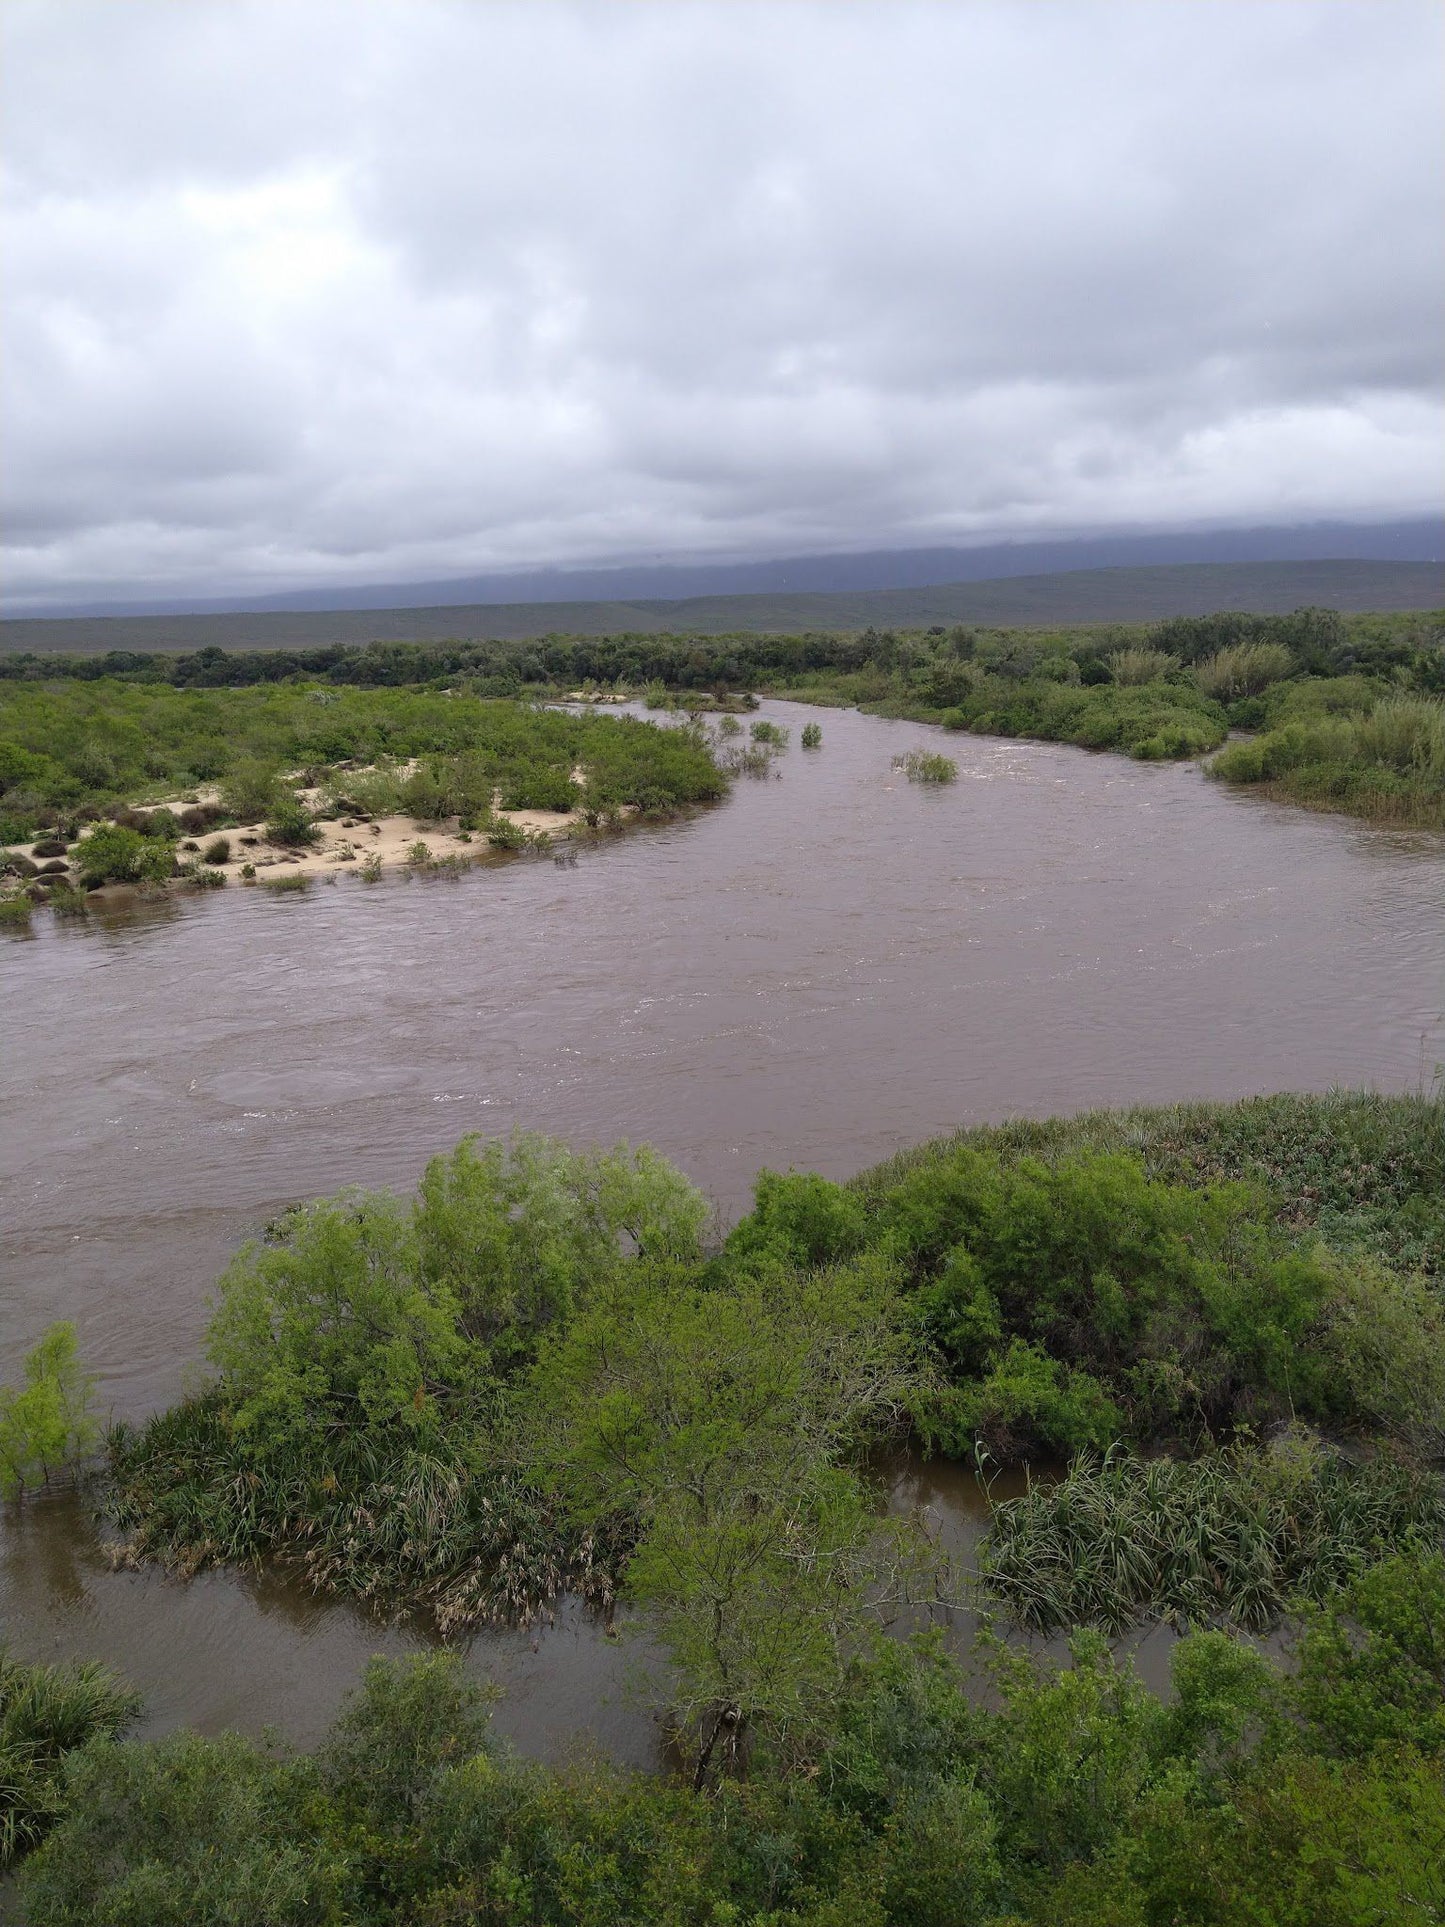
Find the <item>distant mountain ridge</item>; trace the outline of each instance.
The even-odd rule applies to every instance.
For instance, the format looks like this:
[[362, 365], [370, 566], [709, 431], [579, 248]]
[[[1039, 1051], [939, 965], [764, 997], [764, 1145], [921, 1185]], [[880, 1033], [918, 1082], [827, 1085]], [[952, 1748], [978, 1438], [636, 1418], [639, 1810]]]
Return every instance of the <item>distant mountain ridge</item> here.
[[1278, 614], [1309, 604], [1349, 611], [1435, 610], [1445, 606], [1445, 562], [1320, 559], [1234, 563], [1195, 563], [1083, 570], [880, 590], [724, 595], [621, 601], [562, 601], [399, 608], [8, 619], [0, 623], [0, 651], [93, 654], [114, 650], [177, 652], [215, 645], [229, 651], [378, 641], [521, 640], [550, 635], [792, 633], [877, 627], [915, 628], [960, 622], [1002, 627], [1047, 627], [1060, 624], [1141, 623], [1226, 609]]
[[[98, 600], [45, 609], [14, 609], [18, 616], [83, 617], [405, 609], [569, 602], [634, 602], [728, 595], [838, 593], [940, 586], [1064, 572], [1185, 564], [1338, 560], [1445, 561], [1445, 520], [1438, 516], [1375, 524], [1320, 522], [1289, 527], [1251, 527], [1157, 533], [1132, 532], [986, 544], [797, 555], [747, 561], [657, 561], [497, 572], [438, 580], [307, 589], [260, 595]], [[13, 613], [0, 600], [0, 616]]]

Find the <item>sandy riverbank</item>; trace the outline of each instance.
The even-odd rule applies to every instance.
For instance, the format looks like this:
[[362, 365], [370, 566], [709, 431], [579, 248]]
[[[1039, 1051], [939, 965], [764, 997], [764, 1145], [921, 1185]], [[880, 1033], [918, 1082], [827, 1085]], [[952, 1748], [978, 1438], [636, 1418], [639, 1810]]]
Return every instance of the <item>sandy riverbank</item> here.
[[[180, 862], [196, 861], [221, 838], [230, 846], [226, 863], [200, 865], [232, 881], [267, 883], [289, 874], [303, 877], [374, 874], [377, 869], [468, 863], [497, 854], [485, 830], [465, 832], [456, 817], [430, 824], [399, 814], [374, 817], [348, 815], [315, 819], [321, 840], [310, 846], [290, 848], [267, 842], [264, 822], [219, 827], [196, 833], [175, 846]], [[580, 811], [494, 810], [494, 817], [526, 835], [532, 847], [565, 841], [585, 826]], [[39, 865], [64, 861], [65, 870], [16, 881], [19, 888], [77, 882], [80, 844], [72, 845], [65, 859], [36, 854], [35, 843], [12, 848]], [[202, 790], [144, 807], [169, 809], [178, 816], [187, 808], [216, 802], [216, 790]], [[321, 788], [297, 790], [298, 798], [312, 811], [325, 807]]]

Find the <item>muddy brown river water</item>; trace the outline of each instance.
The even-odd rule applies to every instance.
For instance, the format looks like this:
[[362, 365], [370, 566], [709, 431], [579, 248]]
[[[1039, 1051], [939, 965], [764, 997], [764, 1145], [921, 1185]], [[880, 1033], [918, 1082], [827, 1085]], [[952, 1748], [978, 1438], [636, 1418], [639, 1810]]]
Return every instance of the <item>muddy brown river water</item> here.
[[[0, 1381], [50, 1321], [73, 1317], [105, 1407], [134, 1418], [173, 1398], [196, 1368], [209, 1285], [234, 1246], [288, 1202], [353, 1183], [409, 1187], [430, 1155], [469, 1131], [545, 1130], [581, 1142], [651, 1141], [735, 1217], [760, 1165], [816, 1169], [836, 1178], [958, 1124], [1119, 1104], [1349, 1085], [1426, 1088], [1445, 1053], [1445, 837], [1390, 833], [1225, 791], [1189, 766], [1147, 766], [1061, 747], [952, 736], [916, 725], [776, 703], [762, 710], [794, 731], [777, 780], [740, 780], [728, 802], [692, 820], [582, 848], [575, 864], [531, 859], [453, 879], [340, 883], [287, 898], [244, 889], [104, 912], [79, 925], [37, 917], [35, 936], [0, 944]], [[400, 1649], [424, 1636], [306, 1596], [275, 1576], [110, 1574], [84, 1509], [60, 1498], [0, 1519], [0, 1631], [21, 1656], [84, 1654], [112, 1660], [145, 1692], [151, 1728], [277, 1725], [302, 1742], [316, 1737], [371, 1651]], [[506, 1687], [496, 1724], [527, 1751], [553, 1758], [592, 1739], [624, 1759], [654, 1759], [657, 1731], [626, 1693], [636, 1650], [569, 1608], [551, 1631], [479, 1637], [470, 1662]], [[979, 1494], [957, 1468], [913, 1467], [898, 1486], [965, 1549], [979, 1519]], [[892, 756], [922, 743], [956, 758], [958, 783], [926, 790], [893, 772]], [[801, 722], [822, 721], [822, 751], [796, 748]]]

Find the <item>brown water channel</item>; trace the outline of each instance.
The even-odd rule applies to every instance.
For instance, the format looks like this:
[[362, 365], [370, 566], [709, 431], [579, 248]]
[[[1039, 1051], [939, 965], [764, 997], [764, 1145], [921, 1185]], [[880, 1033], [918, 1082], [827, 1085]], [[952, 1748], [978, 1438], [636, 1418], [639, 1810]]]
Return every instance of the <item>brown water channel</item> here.
[[[288, 1202], [353, 1183], [410, 1186], [427, 1158], [470, 1130], [542, 1129], [581, 1143], [650, 1140], [735, 1216], [760, 1165], [818, 1169], [836, 1178], [956, 1124], [1109, 1105], [1345, 1084], [1415, 1090], [1445, 1055], [1445, 837], [1382, 832], [1225, 791], [1190, 767], [1140, 765], [1066, 748], [963, 737], [850, 713], [767, 705], [794, 733], [777, 780], [739, 781], [729, 801], [693, 820], [583, 848], [574, 867], [529, 859], [454, 880], [343, 881], [291, 898], [244, 890], [113, 911], [76, 925], [38, 916], [35, 936], [0, 945], [0, 1380], [50, 1320], [70, 1316], [114, 1412], [137, 1417], [172, 1398], [195, 1369], [210, 1283], [231, 1249]], [[111, 1574], [81, 1508], [60, 1500], [0, 1521], [0, 1630], [18, 1654], [108, 1657], [146, 1694], [152, 1728], [278, 1725], [303, 1742], [322, 1730], [367, 1655], [424, 1637], [309, 1598], [274, 1576]], [[657, 1732], [626, 1696], [634, 1650], [569, 1608], [552, 1631], [479, 1637], [471, 1662], [507, 1687], [496, 1724], [528, 1751], [556, 1758], [590, 1737], [625, 1759], [654, 1758]], [[977, 1490], [954, 1468], [922, 1467], [904, 1474], [895, 1502], [917, 1501], [962, 1545], [978, 1530]], [[893, 755], [924, 742], [956, 758], [958, 784], [923, 790], [892, 771]], [[816, 716], [825, 730], [820, 753], [796, 748], [799, 725]]]

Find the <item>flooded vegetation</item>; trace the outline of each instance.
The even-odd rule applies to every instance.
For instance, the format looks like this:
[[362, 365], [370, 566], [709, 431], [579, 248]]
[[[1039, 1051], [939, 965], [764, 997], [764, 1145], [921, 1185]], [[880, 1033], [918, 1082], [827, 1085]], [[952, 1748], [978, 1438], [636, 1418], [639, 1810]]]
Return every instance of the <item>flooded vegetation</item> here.
[[[26, 1907], [42, 1924], [247, 1903], [260, 1918], [797, 1921], [1112, 1920], [1171, 1905], [1179, 1829], [1226, 1908], [1267, 1893], [1280, 1829], [1305, 1842], [1317, 1897], [1354, 1862], [1353, 1816], [1368, 1811], [1382, 1892], [1430, 1891], [1439, 1691], [1428, 1656], [1440, 1571], [1445, 1129], [1427, 1074], [1439, 1052], [1440, 846], [1239, 798], [1192, 769], [933, 734], [920, 723], [838, 712], [821, 756], [790, 748], [809, 713], [782, 704], [718, 737], [761, 762], [720, 811], [442, 889], [418, 862], [367, 892], [145, 900], [10, 941], [4, 961], [30, 1015], [6, 1061], [8, 1115], [29, 1120], [3, 1198], [15, 1231], [5, 1380], [60, 1317], [100, 1382], [61, 1459], [109, 1409], [107, 1452], [80, 1490], [29, 1496], [0, 1526], [6, 1628], [38, 1767], [23, 1797]], [[76, 1681], [92, 1695], [102, 1745], [43, 1709]], [[909, 753], [950, 762], [952, 782], [909, 782]], [[1413, 1753], [1378, 1751], [1409, 1705]], [[117, 1676], [40, 1675], [72, 1654]], [[277, 1716], [303, 1754], [251, 1738]]]

